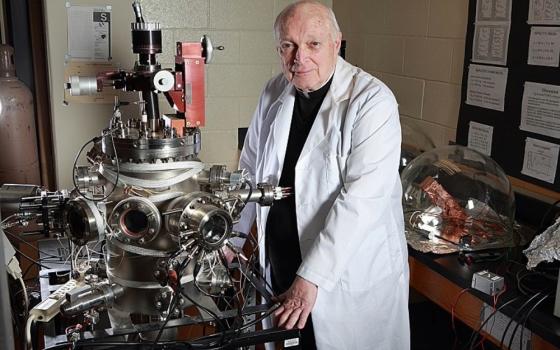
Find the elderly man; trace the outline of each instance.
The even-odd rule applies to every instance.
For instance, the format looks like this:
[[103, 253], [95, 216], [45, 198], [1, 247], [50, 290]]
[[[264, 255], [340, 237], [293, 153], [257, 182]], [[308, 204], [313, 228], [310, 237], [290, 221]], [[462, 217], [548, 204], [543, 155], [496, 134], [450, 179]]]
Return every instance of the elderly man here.
[[303, 329], [303, 348], [334, 349], [409, 349], [407, 249], [404, 235], [401, 202], [401, 187], [398, 171], [401, 136], [397, 104], [391, 92], [382, 82], [338, 57], [341, 40], [341, 34], [332, 10], [316, 1], [302, 1], [290, 5], [279, 14], [274, 26], [283, 73], [269, 81], [262, 93], [246, 138], [239, 165], [249, 170], [255, 182], [267, 182], [293, 188], [294, 195], [276, 203], [270, 208], [247, 207], [238, 228], [246, 232], [256, 216], [259, 236], [261, 266], [265, 267], [281, 306], [274, 312], [278, 327]]

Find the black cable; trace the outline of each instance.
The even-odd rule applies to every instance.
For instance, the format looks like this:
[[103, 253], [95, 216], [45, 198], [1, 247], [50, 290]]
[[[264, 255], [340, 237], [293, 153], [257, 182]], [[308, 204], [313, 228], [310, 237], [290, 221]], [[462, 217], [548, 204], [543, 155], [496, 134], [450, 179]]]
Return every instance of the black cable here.
[[41, 250], [37, 247], [31, 244], [24, 239], [16, 235], [11, 233], [6, 230], [3, 231], [3, 232], [13, 238], [36, 250], [37, 252], [41, 253], [50, 257], [56, 258], [60, 258], [61, 257], [48, 253], [47, 253]]
[[537, 233], [541, 233], [544, 229], [543, 225], [544, 226], [546, 219], [556, 205], [560, 203], [560, 199], [559, 199], [549, 206], [549, 207], [543, 216], [541, 220], [538, 228]]
[[528, 305], [529, 305], [532, 300], [540, 296], [543, 292], [539, 292], [534, 295], [522, 304], [511, 317], [504, 331], [501, 339], [500, 342], [499, 348], [501, 349], [505, 339], [508, 330], [512, 323], [520, 312]]
[[200, 309], [208, 313], [215, 320], [217, 325], [223, 330], [219, 345], [223, 343], [225, 335], [225, 331], [226, 327], [220, 318], [212, 311], [197, 302], [192, 298], [185, 292], [183, 290], [181, 284], [181, 274], [191, 260], [186, 258], [179, 267], [177, 275], [178, 275], [178, 286], [177, 288], [180, 294], [188, 300], [194, 305]]
[[481, 324], [477, 330], [472, 332], [471, 337], [468, 344], [470, 350], [474, 349], [474, 346], [478, 337], [481, 333], [481, 332], [484, 327], [496, 313], [500, 311], [507, 306], [520, 298], [520, 296], [518, 296], [501, 305], [500, 307], [495, 309]]
[[[269, 316], [280, 307], [280, 304], [276, 304], [268, 310], [260, 317], [235, 329], [229, 330], [228, 333], [232, 333], [237, 334], [245, 329], [250, 327], [260, 322]], [[199, 341], [216, 337], [216, 333], [211, 335], [205, 336], [198, 338], [194, 339], [193, 342], [190, 342], [191, 347], [192, 346], [199, 346], [202, 344], [198, 344], [194, 343], [194, 341]]]
[[172, 298], [170, 302], [170, 306], [169, 311], [166, 317], [164, 322], [160, 328], [158, 333], [152, 345], [152, 349], [158, 342], [162, 334], [165, 327], [171, 318], [172, 313], [173, 313], [179, 298], [178, 298], [176, 293], [175, 293]]
[[253, 187], [252, 183], [248, 180], [244, 183], [247, 184], [249, 187], [249, 192], [247, 197], [245, 201], [244, 200], [244, 205], [246, 206], [250, 199], [253, 191]]
[[[235, 284], [233, 277], [230, 270], [227, 267], [227, 260], [222, 250], [218, 251], [219, 258], [221, 262], [226, 268], [227, 274], [232, 286], [236, 285]], [[240, 320], [242, 324], [244, 320], [243, 318], [241, 306], [241, 301], [239, 297], [237, 297], [237, 305], [238, 303], [237, 312], [237, 320]], [[236, 319], [234, 319], [232, 325], [235, 325]], [[234, 338], [237, 337], [238, 333], [236, 331]]]
[[[557, 277], [547, 273], [536, 271], [526, 271], [522, 269], [516, 273], [517, 286], [521, 293], [525, 294], [527, 296], [532, 295], [536, 293], [545, 289], [548, 287], [546, 284], [541, 283], [542, 281], [546, 282], [546, 280], [555, 282], [554, 283], [556, 286]], [[537, 287], [536, 289], [526, 285], [528, 283], [523, 283], [523, 280], [536, 277], [537, 278], [541, 278], [541, 280], [537, 280], [533, 279], [529, 285], [536, 285]], [[523, 272], [527, 272], [525, 274], [521, 275]]]
[[40, 263], [34, 259], [28, 256], [16, 248], [14, 246], [14, 250], [29, 261], [41, 267], [46, 268], [48, 269], [49, 267]]
[[[524, 330], [525, 330], [526, 323], [533, 311], [543, 302], [549, 297], [552, 295], [548, 294], [544, 296], [544, 297], [537, 301], [527, 313], [524, 318], [523, 325], [521, 330], [520, 343], [520, 347], [524, 346], [523, 345]], [[513, 342], [514, 337], [518, 328], [521, 323], [519, 321], [513, 330], [508, 346], [508, 349], [511, 349], [511, 346]]]

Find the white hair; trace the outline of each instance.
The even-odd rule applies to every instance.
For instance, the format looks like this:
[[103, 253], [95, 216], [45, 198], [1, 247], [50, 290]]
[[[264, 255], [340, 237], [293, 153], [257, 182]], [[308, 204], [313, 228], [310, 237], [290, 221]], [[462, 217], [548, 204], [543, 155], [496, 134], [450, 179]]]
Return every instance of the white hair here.
[[318, 1], [312, 0], [304, 0], [296, 2], [289, 5], [280, 12], [276, 18], [273, 28], [274, 30], [275, 39], [279, 41], [282, 28], [282, 26], [287, 19], [291, 17], [297, 8], [304, 5], [313, 5], [326, 10], [332, 37], [335, 41], [340, 32], [340, 28], [337, 22], [336, 17], [332, 9]]

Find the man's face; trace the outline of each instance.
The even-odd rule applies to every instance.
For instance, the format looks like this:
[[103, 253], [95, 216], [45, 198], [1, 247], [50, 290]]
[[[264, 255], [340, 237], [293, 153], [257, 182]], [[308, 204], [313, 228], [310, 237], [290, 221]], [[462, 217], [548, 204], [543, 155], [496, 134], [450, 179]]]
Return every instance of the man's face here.
[[321, 87], [329, 78], [335, 67], [340, 43], [340, 33], [335, 40], [327, 19], [323, 16], [313, 15], [300, 11], [289, 17], [281, 27], [278, 48], [282, 63], [282, 69], [285, 76], [297, 88], [304, 91], [313, 91]]

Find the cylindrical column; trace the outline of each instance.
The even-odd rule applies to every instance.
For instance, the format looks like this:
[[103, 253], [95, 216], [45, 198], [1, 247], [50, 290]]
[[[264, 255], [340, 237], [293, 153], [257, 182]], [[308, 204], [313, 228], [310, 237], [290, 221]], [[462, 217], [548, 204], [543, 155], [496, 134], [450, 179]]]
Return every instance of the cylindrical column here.
[[37, 184], [41, 182], [40, 175], [34, 112], [32, 92], [16, 77], [13, 59], [13, 49], [7, 45], [0, 45], [0, 148], [2, 152], [0, 159], [0, 184], [9, 183], [20, 183]]

